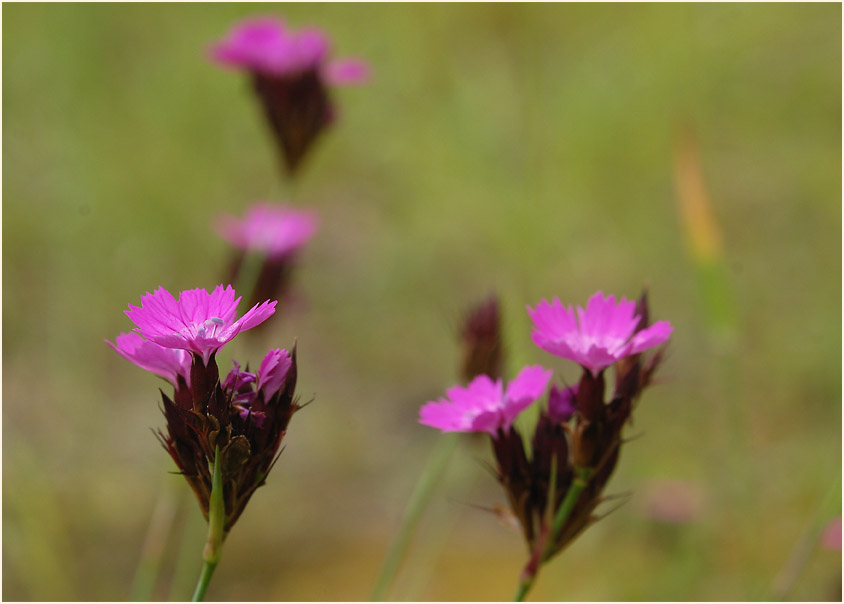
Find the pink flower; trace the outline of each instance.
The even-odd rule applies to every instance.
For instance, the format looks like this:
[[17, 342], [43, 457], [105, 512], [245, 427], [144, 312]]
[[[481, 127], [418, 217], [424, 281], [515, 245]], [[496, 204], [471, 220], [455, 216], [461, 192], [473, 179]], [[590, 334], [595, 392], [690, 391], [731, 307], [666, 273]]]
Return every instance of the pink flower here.
[[304, 28], [298, 31], [289, 30], [282, 20], [271, 17], [265, 17], [247, 20], [235, 25], [224, 39], [214, 45], [209, 52], [213, 60], [225, 65], [242, 68], [268, 76], [277, 77], [295, 76], [307, 71], [317, 70], [328, 84], [352, 84], [362, 82], [368, 78], [369, 70], [365, 63], [352, 59], [346, 59], [331, 63], [325, 63], [331, 47], [327, 38], [321, 31], [313, 28]]
[[499, 429], [507, 430], [521, 411], [525, 409], [543, 393], [553, 372], [538, 366], [529, 366], [524, 368], [516, 378], [510, 382], [505, 393], [502, 379], [494, 381], [486, 375], [477, 376], [467, 387], [456, 386], [446, 391], [447, 398], [442, 398], [435, 402], [429, 402], [420, 409], [420, 423], [448, 432], [488, 432], [494, 437]]
[[231, 394], [232, 402], [240, 405], [249, 404], [255, 399], [256, 395], [253, 389], [253, 385], [256, 381], [255, 374], [241, 370], [240, 365], [237, 361], [233, 361], [233, 369], [230, 371], [221, 385], [224, 391]]
[[272, 349], [264, 358], [258, 372], [258, 390], [263, 392], [264, 400], [268, 401], [278, 392], [282, 385], [292, 364], [290, 354], [284, 349]]
[[239, 320], [234, 320], [239, 298], [235, 299], [235, 290], [230, 286], [218, 285], [211, 294], [201, 288], [181, 292], [178, 301], [162, 287], [141, 297], [141, 307], [130, 305], [130, 310], [124, 312], [137, 326], [136, 332], [165, 348], [182, 349], [201, 356], [205, 365], [213, 354], [240, 333], [259, 325], [274, 313], [276, 302], [267, 301], [250, 309]]
[[577, 320], [571, 307], [565, 308], [556, 297], [551, 304], [543, 300], [533, 309], [527, 309], [534, 324], [532, 339], [537, 346], [555, 355], [577, 362], [596, 375], [605, 368], [626, 357], [664, 343], [668, 340], [673, 329], [668, 321], [661, 321], [637, 331], [641, 318], [635, 314], [635, 302], [622, 298], [617, 304], [613, 295], [606, 297], [599, 291], [590, 298], [586, 309], [577, 306]]
[[182, 376], [189, 388], [192, 359], [190, 354], [184, 350], [165, 348], [134, 333], [120, 333], [113, 343], [106, 341], [109, 346], [130, 362], [167, 380], [178, 389], [178, 376]]
[[315, 213], [262, 202], [250, 206], [242, 220], [232, 215], [225, 215], [218, 221], [218, 233], [233, 246], [245, 252], [258, 252], [272, 259], [282, 259], [293, 253], [306, 244], [313, 236], [319, 224], [318, 217]]
[[822, 546], [829, 550], [841, 551], [842, 547], [842, 519], [840, 515], [827, 524], [823, 531], [821, 542]]

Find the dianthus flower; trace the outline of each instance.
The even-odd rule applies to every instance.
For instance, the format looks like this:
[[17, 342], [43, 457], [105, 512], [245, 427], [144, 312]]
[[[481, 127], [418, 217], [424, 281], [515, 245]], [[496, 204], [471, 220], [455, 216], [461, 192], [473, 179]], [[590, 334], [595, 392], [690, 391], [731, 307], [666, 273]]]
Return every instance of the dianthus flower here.
[[240, 332], [258, 324], [272, 314], [276, 302], [268, 302], [247, 312], [240, 320], [234, 320], [237, 303], [232, 287], [218, 286], [211, 295], [202, 289], [183, 291], [177, 301], [163, 288], [142, 298], [142, 307], [131, 307], [127, 314], [138, 326], [137, 333], [121, 334], [109, 345], [122, 356], [142, 368], [168, 379], [174, 386], [172, 397], [161, 391], [162, 408], [167, 424], [166, 432], [158, 431], [159, 439], [193, 489], [205, 517], [210, 520], [215, 459], [221, 467], [222, 506], [217, 517], [224, 537], [241, 514], [254, 491], [263, 484], [275, 460], [291, 417], [299, 408], [295, 393], [297, 370], [295, 350], [273, 349], [267, 353], [256, 374], [234, 361], [230, 373], [221, 382], [215, 352]]
[[269, 17], [247, 20], [235, 25], [226, 37], [211, 48], [210, 54], [212, 59], [224, 65], [244, 69], [251, 73], [255, 90], [262, 102], [288, 171], [294, 172], [314, 139], [331, 122], [333, 111], [327, 90], [328, 86], [359, 83], [369, 78], [369, 68], [364, 62], [354, 59], [329, 62], [330, 45], [326, 36], [315, 28], [305, 28], [298, 31], [290, 30], [282, 20]]
[[509, 383], [505, 392], [502, 380], [494, 381], [486, 375], [477, 376], [467, 387], [456, 386], [446, 391], [447, 397], [427, 403], [420, 410], [420, 423], [437, 428], [445, 432], [487, 432], [494, 437], [501, 430], [506, 430], [511, 426], [517, 415], [538, 398], [544, 391], [553, 372], [538, 366], [530, 366], [524, 368], [516, 378]]
[[642, 319], [635, 313], [636, 303], [622, 298], [617, 304], [613, 295], [605, 297], [600, 290], [590, 298], [586, 309], [577, 306], [577, 319], [571, 307], [564, 307], [557, 297], [550, 304], [543, 299], [534, 309], [528, 308], [528, 313], [534, 324], [532, 339], [536, 345], [552, 354], [577, 362], [597, 376], [602, 370], [624, 358], [664, 343], [668, 340], [673, 329], [667, 321], [660, 321], [647, 328], [636, 331]]
[[319, 224], [318, 215], [313, 211], [295, 209], [288, 206], [260, 202], [250, 206], [243, 219], [230, 215], [224, 215], [217, 222], [216, 227], [222, 238], [232, 245], [233, 252], [229, 267], [228, 278], [233, 282], [238, 280], [248, 254], [261, 263], [249, 303], [253, 304], [268, 298], [274, 298], [284, 303], [294, 272], [298, 252], [313, 236]]
[[230, 214], [222, 216], [218, 223], [218, 230], [222, 238], [229, 242], [233, 247], [244, 252], [257, 252], [273, 260], [284, 259], [305, 245], [313, 236], [319, 224], [318, 216], [313, 212], [262, 202], [251, 205], [242, 220]]
[[491, 295], [486, 299], [472, 307], [466, 314], [460, 334], [460, 338], [462, 346], [462, 355], [460, 372], [462, 379], [468, 382], [478, 375], [486, 375], [494, 379], [501, 378], [504, 353], [501, 334], [499, 302], [495, 295]]
[[[504, 394], [502, 382], [479, 376], [467, 388], [456, 387], [447, 391], [448, 398], [426, 404], [420, 411], [420, 422], [446, 431], [481, 431], [489, 433], [496, 462], [497, 477], [506, 492], [513, 518], [518, 519], [530, 553], [521, 576], [517, 600], [529, 590], [542, 564], [559, 552], [596, 520], [595, 509], [604, 499], [603, 492], [618, 462], [622, 430], [630, 419], [635, 402], [650, 383], [663, 357], [662, 349], [647, 357], [642, 351], [666, 342], [672, 330], [667, 321], [649, 325], [647, 297], [643, 294], [637, 303], [603, 296], [600, 292], [591, 299], [586, 310], [578, 308], [579, 320], [555, 298], [553, 305], [543, 301], [535, 310], [528, 309], [534, 322], [534, 341], [546, 350], [581, 363], [583, 370], [579, 382], [564, 389], [552, 384], [547, 405], [541, 410], [529, 439], [513, 423], [515, 416], [543, 393], [552, 373], [537, 366], [524, 369]], [[615, 384], [610, 396], [606, 398], [605, 368], [615, 364]]]
[[205, 364], [221, 348], [239, 333], [255, 327], [271, 316], [275, 311], [276, 301], [267, 301], [250, 309], [239, 319], [235, 320], [236, 309], [241, 298], [235, 299], [235, 290], [230, 286], [218, 285], [211, 294], [201, 288], [181, 292], [178, 300], [162, 287], [141, 297], [141, 307], [131, 306], [125, 313], [137, 326], [136, 332], [165, 348], [182, 349], [200, 356]]

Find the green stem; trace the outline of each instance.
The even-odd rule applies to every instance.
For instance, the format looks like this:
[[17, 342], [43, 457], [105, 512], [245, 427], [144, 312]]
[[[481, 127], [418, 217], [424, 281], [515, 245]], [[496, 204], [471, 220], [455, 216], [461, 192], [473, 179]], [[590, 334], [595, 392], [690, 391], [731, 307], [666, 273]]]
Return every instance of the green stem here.
[[549, 559], [553, 552], [553, 545], [557, 540], [565, 524], [574, 508], [581, 493], [586, 486], [593, 472], [591, 468], [576, 469], [576, 475], [555, 517], [552, 527], [551, 538], [548, 543], [543, 560], [544, 561]]
[[403, 559], [423, 513], [431, 497], [433, 491], [444, 471], [457, 442], [457, 434], [447, 434], [442, 437], [433, 451], [419, 480], [416, 485], [409, 501], [400, 527], [386, 555], [377, 579], [376, 584], [371, 596], [371, 601], [383, 601]]
[[540, 537], [536, 547], [544, 548], [544, 552], [540, 557], [538, 551], [531, 555], [531, 559], [523, 571], [517, 591], [513, 601], [519, 602], [523, 601], [527, 594], [532, 588], [542, 564], [548, 560], [554, 553], [554, 546], [566, 522], [570, 516], [582, 492], [587, 485], [593, 470], [588, 468], [578, 470], [570, 487], [554, 518], [551, 530], [550, 537], [546, 542]]
[[205, 559], [196, 588], [192, 598], [192, 602], [200, 602], [204, 600], [206, 590], [218, 562], [212, 562]]
[[251, 301], [258, 284], [258, 280], [264, 265], [265, 258], [264, 254], [257, 252], [246, 252], [237, 271], [236, 290], [240, 295], [245, 304], [249, 305]]
[[516, 595], [513, 600], [515, 602], [522, 602], [527, 594], [532, 587], [536, 576], [535, 574], [530, 577], [522, 580], [519, 585]]
[[221, 556], [222, 545], [226, 535], [224, 530], [225, 516], [225, 508], [223, 494], [222, 473], [219, 447], [216, 447], [215, 454], [211, 493], [209, 503], [208, 527], [209, 525], [208, 537], [203, 555], [203, 566], [192, 600], [195, 602], [202, 601], [211, 578]]

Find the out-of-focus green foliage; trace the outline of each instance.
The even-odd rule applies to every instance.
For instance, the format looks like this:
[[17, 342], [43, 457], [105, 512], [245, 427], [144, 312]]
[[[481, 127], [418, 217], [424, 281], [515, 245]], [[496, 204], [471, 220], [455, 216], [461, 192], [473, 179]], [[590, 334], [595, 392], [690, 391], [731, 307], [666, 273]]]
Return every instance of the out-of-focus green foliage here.
[[[582, 304], [597, 289], [633, 298], [647, 283], [654, 317], [671, 321], [676, 329], [660, 384], [645, 394], [611, 489], [633, 497], [545, 568], [531, 597], [538, 599], [737, 600], [773, 597], [770, 588], [814, 516], [840, 514], [840, 490], [831, 509], [818, 508], [841, 474], [841, 7], [837, 5], [225, 5], [11, 5], [3, 9], [3, 593], [4, 599], [125, 599], [169, 461], [147, 428], [161, 426], [155, 378], [124, 362], [102, 342], [132, 327], [121, 311], [147, 290], [211, 287], [223, 278], [227, 249], [210, 228], [216, 214], [281, 195], [320, 211], [323, 223], [296, 276], [299, 301], [261, 338], [242, 337], [221, 356], [258, 363], [267, 347], [299, 344], [300, 394], [316, 401], [294, 417], [283, 456], [227, 542], [208, 597], [226, 600], [350, 600], [366, 598], [410, 491], [438, 434], [415, 423], [418, 406], [452, 384], [457, 367], [456, 320], [463, 308], [494, 289], [502, 295], [512, 375], [523, 362], [543, 363], [573, 381], [576, 369], [531, 346], [525, 307], [544, 297]], [[338, 121], [313, 152], [295, 189], [281, 187], [272, 145], [243, 74], [222, 71], [205, 59], [205, 49], [237, 19], [254, 13], [283, 15], [292, 25], [316, 24], [332, 35], [337, 55], [354, 54], [372, 62], [375, 79], [367, 86], [337, 90]], [[497, 600], [511, 597], [526, 554], [520, 537], [471, 504], [503, 503], [505, 497], [481, 463], [490, 453], [467, 438], [426, 518], [391, 598]], [[678, 216], [672, 159], [677, 135], [686, 126], [696, 131], [701, 166], [724, 243], [724, 270], [735, 308], [731, 339], [714, 337]], [[187, 597], [201, 563], [203, 529], [194, 500], [184, 494], [154, 598]], [[649, 486], [666, 479], [692, 482], [701, 502], [695, 522], [680, 526], [660, 525], [642, 513]], [[810, 600], [840, 597], [840, 553], [813, 552], [789, 596]]]

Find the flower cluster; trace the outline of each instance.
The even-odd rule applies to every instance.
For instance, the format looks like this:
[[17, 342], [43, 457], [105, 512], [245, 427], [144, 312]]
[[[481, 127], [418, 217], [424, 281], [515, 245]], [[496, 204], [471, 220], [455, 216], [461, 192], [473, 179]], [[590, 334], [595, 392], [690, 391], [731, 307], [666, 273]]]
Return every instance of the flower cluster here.
[[[467, 386], [448, 389], [446, 398], [427, 403], [420, 409], [420, 423], [447, 431], [490, 433], [499, 480], [506, 490], [513, 515], [518, 519], [532, 555], [533, 573], [544, 560], [560, 551], [596, 518], [593, 512], [602, 499], [602, 493], [617, 463], [623, 427], [630, 419], [634, 403], [651, 380], [663, 356], [662, 349], [645, 359], [642, 352], [667, 342], [673, 329], [664, 321], [649, 326], [647, 300], [644, 294], [637, 303], [597, 293], [589, 301], [586, 308], [566, 308], [556, 299], [551, 303], [544, 301], [527, 311], [534, 324], [533, 342], [550, 353], [579, 363], [584, 371], [578, 383], [565, 388], [551, 385], [547, 406], [541, 411], [528, 448], [514, 421], [518, 415], [545, 392], [553, 372], [534, 366], [524, 368], [505, 390], [502, 381], [479, 375]], [[579, 495], [559, 528], [552, 531], [552, 523], [576, 482]], [[615, 365], [614, 388], [606, 401], [605, 369]]]
[[328, 62], [330, 45], [326, 36], [316, 29], [308, 28], [297, 31], [290, 30], [283, 21], [270, 17], [247, 20], [236, 25], [225, 38], [214, 45], [210, 52], [211, 58], [220, 64], [246, 70], [251, 74], [254, 88], [263, 106], [288, 172], [295, 172], [306, 153], [318, 135], [332, 120], [334, 113], [328, 93], [328, 86], [360, 83], [369, 78], [369, 67], [360, 60], [350, 59]]
[[142, 296], [140, 307], [130, 305], [127, 315], [138, 326], [133, 333], [120, 334], [110, 346], [129, 361], [168, 380], [174, 387], [173, 397], [161, 393], [167, 433], [159, 432], [160, 440], [194, 491], [204, 515], [208, 519], [214, 459], [218, 450], [221, 467], [225, 513], [224, 532], [228, 531], [240, 515], [253, 492], [263, 484], [272, 466], [291, 417], [299, 407], [294, 395], [297, 375], [295, 347], [291, 353], [283, 349], [269, 350], [256, 373], [241, 369], [237, 362], [224, 380], [220, 380], [215, 354], [239, 333], [257, 326], [274, 313], [276, 303], [268, 301], [253, 307], [238, 319], [234, 319], [239, 301], [232, 287], [219, 285], [210, 295], [205, 289], [182, 291], [177, 300], [164, 287]]
[[235, 252], [230, 266], [229, 277], [231, 281], [238, 281], [248, 254], [259, 255], [261, 262], [250, 303], [270, 298], [283, 299], [287, 293], [294, 267], [297, 253], [314, 235], [320, 223], [316, 212], [296, 209], [288, 206], [259, 202], [251, 206], [242, 219], [228, 214], [221, 217], [216, 224], [219, 235], [232, 246]]

